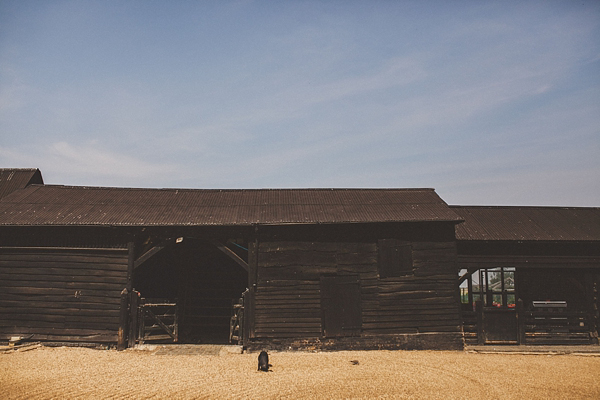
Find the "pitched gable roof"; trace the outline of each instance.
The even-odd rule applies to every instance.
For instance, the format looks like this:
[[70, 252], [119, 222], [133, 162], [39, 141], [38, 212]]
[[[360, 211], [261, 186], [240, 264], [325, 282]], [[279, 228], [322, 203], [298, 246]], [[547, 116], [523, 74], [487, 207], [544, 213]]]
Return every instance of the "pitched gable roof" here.
[[457, 222], [461, 220], [432, 189], [250, 189], [228, 190], [160, 189], [142, 189], [58, 186], [50, 185], [38, 186], [34, 185], [21, 190], [0, 201], [0, 225], [105, 225], [118, 226], [225, 225], [281, 224], [357, 223], [374, 222], [446, 221]]

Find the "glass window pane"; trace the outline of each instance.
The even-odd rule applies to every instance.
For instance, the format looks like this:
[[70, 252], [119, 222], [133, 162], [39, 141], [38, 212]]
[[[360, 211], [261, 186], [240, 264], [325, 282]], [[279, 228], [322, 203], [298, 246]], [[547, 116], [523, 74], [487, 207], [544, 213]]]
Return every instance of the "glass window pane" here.
[[516, 299], [515, 294], [508, 294], [507, 297], [507, 306], [510, 308], [514, 308], [516, 305]]
[[501, 292], [502, 288], [502, 275], [501, 268], [494, 268], [488, 270], [488, 275], [487, 279], [488, 289], [494, 292]]
[[504, 274], [504, 286], [506, 290], [514, 290], [514, 271], [505, 271]]
[[468, 303], [468, 288], [461, 287], [460, 289], [461, 303], [466, 304]]
[[497, 307], [501, 307], [502, 305], [502, 295], [500, 294], [496, 294], [492, 296], [492, 300], [493, 302], [492, 306]]
[[480, 283], [480, 271], [477, 271], [471, 275], [472, 281], [472, 289], [474, 293], [478, 293], [480, 290], [479, 281]]

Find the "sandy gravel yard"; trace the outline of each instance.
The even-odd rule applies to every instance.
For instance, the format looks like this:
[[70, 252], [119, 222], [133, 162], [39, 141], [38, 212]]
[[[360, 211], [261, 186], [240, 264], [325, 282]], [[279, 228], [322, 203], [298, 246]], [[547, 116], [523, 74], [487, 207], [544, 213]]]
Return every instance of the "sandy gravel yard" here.
[[600, 357], [591, 355], [554, 355], [480, 354], [463, 352], [411, 351], [349, 351], [316, 353], [294, 352], [270, 352], [271, 372], [257, 372], [257, 353], [235, 354], [222, 351], [213, 355], [187, 355], [135, 350], [126, 351], [38, 347], [29, 351], [0, 353], [0, 399], [145, 399], [149, 398], [162, 399], [241, 399], [318, 398], [323, 399], [372, 398], [505, 399], [600, 399]]

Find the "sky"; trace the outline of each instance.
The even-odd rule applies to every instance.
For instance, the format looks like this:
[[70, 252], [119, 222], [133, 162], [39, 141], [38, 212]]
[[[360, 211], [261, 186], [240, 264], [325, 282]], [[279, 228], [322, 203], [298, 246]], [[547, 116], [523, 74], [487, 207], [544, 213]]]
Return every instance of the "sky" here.
[[600, 206], [600, 1], [207, 1], [58, 1], [0, 0], [0, 168], [40, 168], [46, 184], [163, 188], [432, 188], [449, 204], [478, 205]]

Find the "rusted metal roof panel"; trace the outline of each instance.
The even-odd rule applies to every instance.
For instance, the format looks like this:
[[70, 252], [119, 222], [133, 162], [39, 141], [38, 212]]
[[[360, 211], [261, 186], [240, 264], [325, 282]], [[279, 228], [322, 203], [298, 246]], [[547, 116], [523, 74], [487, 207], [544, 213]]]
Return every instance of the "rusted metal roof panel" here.
[[113, 225], [117, 226], [222, 225], [343, 223], [431, 221], [448, 221], [457, 222], [461, 220], [432, 189], [242, 189], [238, 190], [142, 189], [33, 185], [14, 193], [0, 201], [0, 225]]
[[516, 207], [451, 206], [451, 209], [464, 219], [464, 222], [456, 226], [456, 236], [458, 240], [501, 240], [544, 241], [593, 241], [600, 240], [600, 208], [533, 207]]
[[38, 169], [16, 169], [0, 168], [0, 199], [7, 196], [15, 191], [26, 187], [31, 184], [43, 184], [41, 173]]

